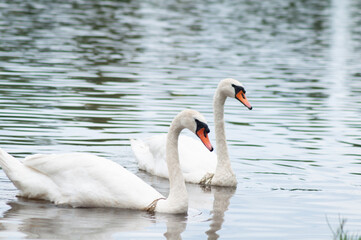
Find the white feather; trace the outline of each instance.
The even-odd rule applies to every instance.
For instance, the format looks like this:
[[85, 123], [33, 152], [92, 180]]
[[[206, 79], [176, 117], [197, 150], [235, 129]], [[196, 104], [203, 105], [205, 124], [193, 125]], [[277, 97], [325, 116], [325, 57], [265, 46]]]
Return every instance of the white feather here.
[[[232, 169], [229, 157], [225, 135], [224, 122], [224, 104], [227, 97], [235, 98], [235, 89], [232, 85], [244, 86], [235, 79], [228, 78], [220, 81], [216, 90], [213, 101], [214, 109], [214, 117], [216, 141], [216, 147], [217, 155], [206, 150], [201, 142], [197, 141], [193, 138], [182, 136], [179, 139], [179, 157], [182, 171], [186, 182], [197, 183], [203, 183], [204, 179], [211, 177], [211, 181], [207, 182], [206, 184], [222, 186], [237, 186], [237, 181], [235, 175]], [[165, 159], [166, 134], [160, 134], [142, 140], [138, 139], [131, 139], [131, 146], [136, 159], [138, 163], [139, 168], [157, 176], [168, 178], [168, 172]]]
[[175, 117], [169, 130], [167, 142], [167, 158], [168, 170], [170, 174], [170, 191], [167, 199], [161, 194], [134, 174], [130, 172], [120, 165], [107, 159], [95, 155], [84, 153], [76, 153], [54, 154], [46, 155], [38, 154], [25, 158], [22, 163], [0, 148], [0, 164], [8, 177], [20, 191], [20, 195], [24, 197], [48, 200], [59, 205], [69, 205], [75, 207], [110, 207], [145, 210], [154, 202], [158, 200], [155, 211], [171, 213], [183, 213], [187, 212], [188, 206], [188, 196], [179, 163], [177, 141], [181, 130], [185, 128], [195, 131], [196, 127], [196, 119], [205, 123], [205, 119], [197, 111], [189, 110], [184, 110]]
[[[189, 136], [181, 135], [179, 139], [178, 147], [179, 151], [179, 157], [183, 174], [186, 182], [199, 183], [207, 173], [214, 173], [217, 165], [217, 155], [205, 148], [202, 142]], [[168, 171], [165, 158], [167, 134], [158, 134], [145, 139], [131, 139], [131, 146], [136, 159], [138, 162], [138, 167], [142, 170], [146, 171], [154, 175], [166, 178], [168, 178]]]

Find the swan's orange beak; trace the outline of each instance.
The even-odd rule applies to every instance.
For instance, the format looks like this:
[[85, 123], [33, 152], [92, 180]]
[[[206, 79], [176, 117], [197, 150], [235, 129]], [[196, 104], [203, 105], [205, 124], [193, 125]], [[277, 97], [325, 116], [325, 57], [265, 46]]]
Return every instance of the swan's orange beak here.
[[208, 135], [206, 131], [205, 132], [205, 128], [202, 128], [196, 132], [197, 136], [200, 138], [203, 143], [207, 148], [209, 151], [213, 151], [213, 148], [208, 137]]
[[236, 94], [236, 98], [241, 102], [250, 110], [252, 110], [252, 106], [251, 105], [247, 99], [243, 91], [242, 90], [240, 91]]

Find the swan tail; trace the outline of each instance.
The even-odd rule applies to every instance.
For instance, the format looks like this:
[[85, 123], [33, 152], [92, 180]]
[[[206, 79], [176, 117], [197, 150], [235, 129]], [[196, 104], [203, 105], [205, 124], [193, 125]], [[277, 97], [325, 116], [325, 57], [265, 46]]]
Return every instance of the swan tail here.
[[1, 166], [3, 170], [10, 179], [12, 179], [14, 174], [12, 173], [16, 172], [24, 167], [22, 163], [18, 160], [16, 159], [4, 150], [0, 148], [0, 166]]
[[137, 162], [138, 162], [138, 167], [143, 170], [147, 170], [147, 162], [148, 164], [152, 161], [153, 157], [150, 151], [148, 146], [141, 140], [137, 139], [130, 139], [131, 147]]
[[17, 164], [15, 163], [19, 161], [17, 160], [12, 156], [4, 150], [0, 148], [0, 164], [3, 170], [6, 172], [8, 171], [17, 165]]

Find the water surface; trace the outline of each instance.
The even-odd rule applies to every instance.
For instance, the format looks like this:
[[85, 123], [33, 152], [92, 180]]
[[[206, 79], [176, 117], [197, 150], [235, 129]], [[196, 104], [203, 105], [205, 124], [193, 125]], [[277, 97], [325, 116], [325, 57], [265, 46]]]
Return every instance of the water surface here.
[[218, 83], [222, 78], [233, 77], [244, 83], [248, 98], [254, 108], [251, 112], [232, 98], [227, 100], [225, 108], [226, 130], [232, 166], [237, 175], [238, 185], [236, 190], [219, 188], [203, 189], [197, 185], [187, 184], [190, 197], [189, 216], [151, 215], [142, 212], [113, 209], [76, 209], [57, 207], [47, 202], [32, 201], [16, 198], [17, 190], [0, 170], [0, 236], [19, 239], [77, 238], [98, 239], [157, 239], [162, 238], [207, 239], [332, 239], [332, 229], [336, 230], [342, 217], [347, 219], [346, 230], [361, 234], [361, 125], [360, 121], [361, 107], [361, 25], [360, 2], [355, 0], [255, 1], [224, 2], [214, 1], [93, 1], [89, 0], [69, 1], [5, 1], [0, 2], [0, 146], [18, 158], [37, 153], [88, 152], [106, 157], [122, 165], [166, 195], [169, 188], [167, 180], [151, 176], [138, 170], [129, 145], [129, 138], [149, 136], [166, 131], [173, 117], [185, 107], [200, 110], [208, 120], [214, 145], [212, 97]]

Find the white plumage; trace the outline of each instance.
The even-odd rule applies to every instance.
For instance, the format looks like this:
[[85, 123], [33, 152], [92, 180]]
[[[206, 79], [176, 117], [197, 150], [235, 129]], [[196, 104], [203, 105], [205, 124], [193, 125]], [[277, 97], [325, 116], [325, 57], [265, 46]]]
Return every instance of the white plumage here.
[[[252, 109], [245, 95], [245, 91], [243, 85], [235, 79], [228, 78], [220, 81], [216, 90], [213, 101], [214, 109], [214, 119], [216, 139], [216, 147], [217, 155], [206, 150], [198, 140], [185, 136], [181, 136], [179, 140], [179, 156], [181, 167], [186, 182], [206, 184], [207, 185], [230, 186], [237, 186], [237, 181], [235, 175], [231, 167], [231, 163], [229, 157], [225, 135], [224, 120], [224, 104], [227, 97], [235, 98], [242, 102], [247, 108]], [[166, 144], [166, 134], [160, 134], [144, 139], [131, 139], [131, 146], [136, 159], [138, 163], [139, 168], [157, 176], [168, 178], [168, 173], [165, 160]]]
[[138, 177], [115, 162], [91, 154], [83, 153], [76, 153], [54, 154], [47, 155], [37, 154], [26, 158], [21, 162], [0, 148], [0, 164], [8, 177], [20, 191], [19, 195], [24, 197], [31, 198], [48, 200], [59, 205], [69, 205], [75, 207], [110, 207], [145, 210], [155, 201], [161, 198], [152, 210], [160, 212], [177, 213], [183, 213], [187, 212], [188, 206], [188, 197], [183, 178], [179, 164], [177, 142], [180, 132], [183, 128], [187, 128], [195, 132], [197, 125], [196, 120], [203, 122], [205, 125], [205, 119], [198, 112], [191, 110], [184, 110], [174, 118], [168, 134], [167, 153], [168, 170], [170, 174], [170, 192], [167, 199], [157, 191]]
[[[38, 154], [25, 158], [22, 163], [5, 152], [4, 150], [0, 149], [0, 157], [3, 169], [9, 178], [20, 191], [19, 196], [30, 198], [48, 200], [59, 205], [65, 204], [75, 207], [113, 207], [135, 209], [140, 209], [145, 207], [155, 199], [164, 197], [138, 177], [113, 161], [95, 155], [84, 153], [76, 153], [54, 154], [46, 155]], [[142, 193], [142, 198], [139, 197], [139, 193]], [[127, 184], [132, 183], [132, 188]]]
[[[183, 175], [187, 182], [195, 183], [199, 183], [207, 173], [214, 173], [217, 165], [217, 155], [207, 150], [200, 141], [189, 136], [181, 135], [179, 139], [178, 147], [180, 155], [180, 162]], [[167, 134], [158, 134], [141, 140], [137, 139], [131, 139], [131, 146], [137, 160], [139, 168], [150, 173], [161, 177], [168, 178], [168, 171], [165, 159], [165, 146]]]

